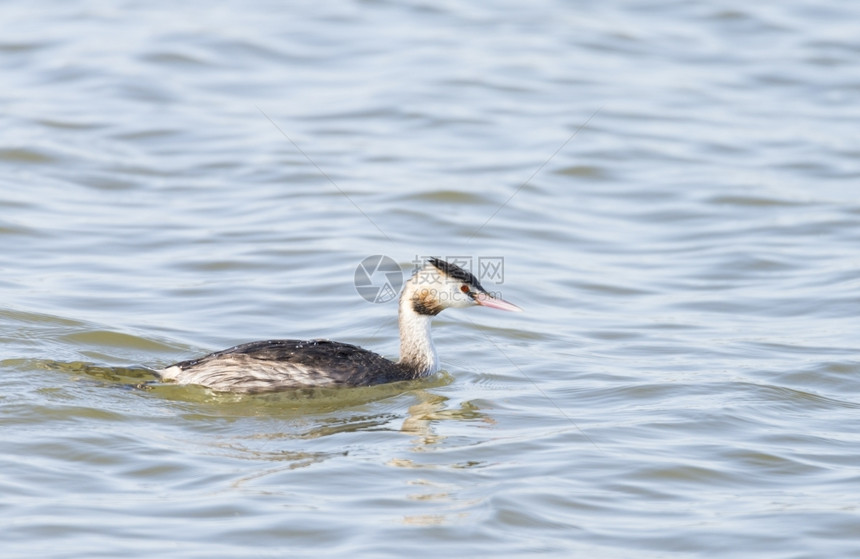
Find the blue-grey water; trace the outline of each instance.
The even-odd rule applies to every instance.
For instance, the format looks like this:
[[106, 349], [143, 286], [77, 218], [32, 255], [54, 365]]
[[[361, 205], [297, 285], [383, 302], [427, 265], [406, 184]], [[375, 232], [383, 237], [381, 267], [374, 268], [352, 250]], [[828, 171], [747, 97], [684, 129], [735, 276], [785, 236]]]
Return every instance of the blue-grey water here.
[[[536, 2], [165, 2], [58, 1], [5, 3], [0, 10], [0, 558], [440, 557], [783, 558], [860, 557], [860, 64], [860, 5], [835, 0]], [[488, 287], [527, 310], [520, 314], [473, 309], [447, 311], [435, 319], [435, 339], [444, 371], [426, 383], [241, 397], [157, 382], [150, 369], [258, 338], [332, 338], [397, 356], [396, 304], [366, 302], [355, 290], [355, 270], [365, 256], [391, 256], [408, 275], [422, 256], [460, 257]]]

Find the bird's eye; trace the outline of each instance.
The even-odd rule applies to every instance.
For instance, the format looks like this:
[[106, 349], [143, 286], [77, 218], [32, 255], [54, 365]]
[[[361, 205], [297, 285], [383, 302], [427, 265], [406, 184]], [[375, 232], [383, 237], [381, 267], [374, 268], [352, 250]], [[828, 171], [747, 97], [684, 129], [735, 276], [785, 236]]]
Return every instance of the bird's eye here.
[[467, 294], [470, 290], [468, 286], [464, 284], [465, 285], [461, 285], [460, 290], [462, 292]]

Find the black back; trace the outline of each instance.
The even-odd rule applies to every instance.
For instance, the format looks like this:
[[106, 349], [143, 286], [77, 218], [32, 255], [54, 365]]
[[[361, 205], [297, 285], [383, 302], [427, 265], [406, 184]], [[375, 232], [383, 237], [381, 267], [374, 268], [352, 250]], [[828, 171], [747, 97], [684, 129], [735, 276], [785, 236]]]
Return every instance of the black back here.
[[[375, 353], [354, 345], [326, 340], [267, 340], [247, 343], [209, 354], [201, 358], [180, 362], [173, 365], [183, 370], [201, 367], [214, 366], [220, 361], [235, 357], [247, 362], [248, 375], [254, 376], [255, 362], [267, 370], [282, 369], [284, 378], [272, 379], [276, 385], [291, 386], [289, 366], [294, 365], [306, 372], [301, 376], [323, 378], [329, 383], [344, 386], [364, 386], [413, 379], [417, 376], [406, 368]], [[295, 386], [306, 384], [296, 379]]]

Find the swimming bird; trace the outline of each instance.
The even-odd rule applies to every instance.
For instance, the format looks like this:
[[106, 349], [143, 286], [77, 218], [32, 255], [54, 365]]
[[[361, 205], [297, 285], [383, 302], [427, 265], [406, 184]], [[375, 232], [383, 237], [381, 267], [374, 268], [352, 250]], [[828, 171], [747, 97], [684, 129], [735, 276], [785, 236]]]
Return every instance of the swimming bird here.
[[519, 307], [487, 292], [474, 275], [456, 265], [437, 258], [430, 258], [404, 285], [399, 302], [400, 359], [396, 362], [358, 346], [329, 340], [268, 340], [242, 344], [195, 359], [179, 362], [157, 371], [162, 380], [185, 384], [201, 385], [217, 391], [251, 393], [311, 387], [365, 386], [427, 377], [437, 371], [439, 366], [437, 355], [431, 336], [431, 319], [445, 309], [479, 306], [508, 311], [522, 311]]

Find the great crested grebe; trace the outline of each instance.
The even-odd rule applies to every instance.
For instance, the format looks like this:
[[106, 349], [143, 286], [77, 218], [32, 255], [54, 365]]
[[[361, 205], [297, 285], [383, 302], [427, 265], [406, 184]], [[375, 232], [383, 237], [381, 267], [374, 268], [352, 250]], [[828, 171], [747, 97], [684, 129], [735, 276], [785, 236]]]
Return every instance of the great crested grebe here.
[[217, 391], [232, 392], [263, 392], [305, 387], [363, 386], [420, 378], [438, 371], [438, 361], [430, 331], [432, 317], [448, 308], [461, 308], [478, 305], [508, 311], [522, 311], [519, 307], [487, 292], [472, 274], [455, 265], [433, 257], [405, 283], [399, 302], [400, 359], [396, 362], [354, 345], [326, 340], [272, 340], [247, 343], [191, 360], [183, 361], [157, 371], [162, 379], [179, 383], [201, 385]]

